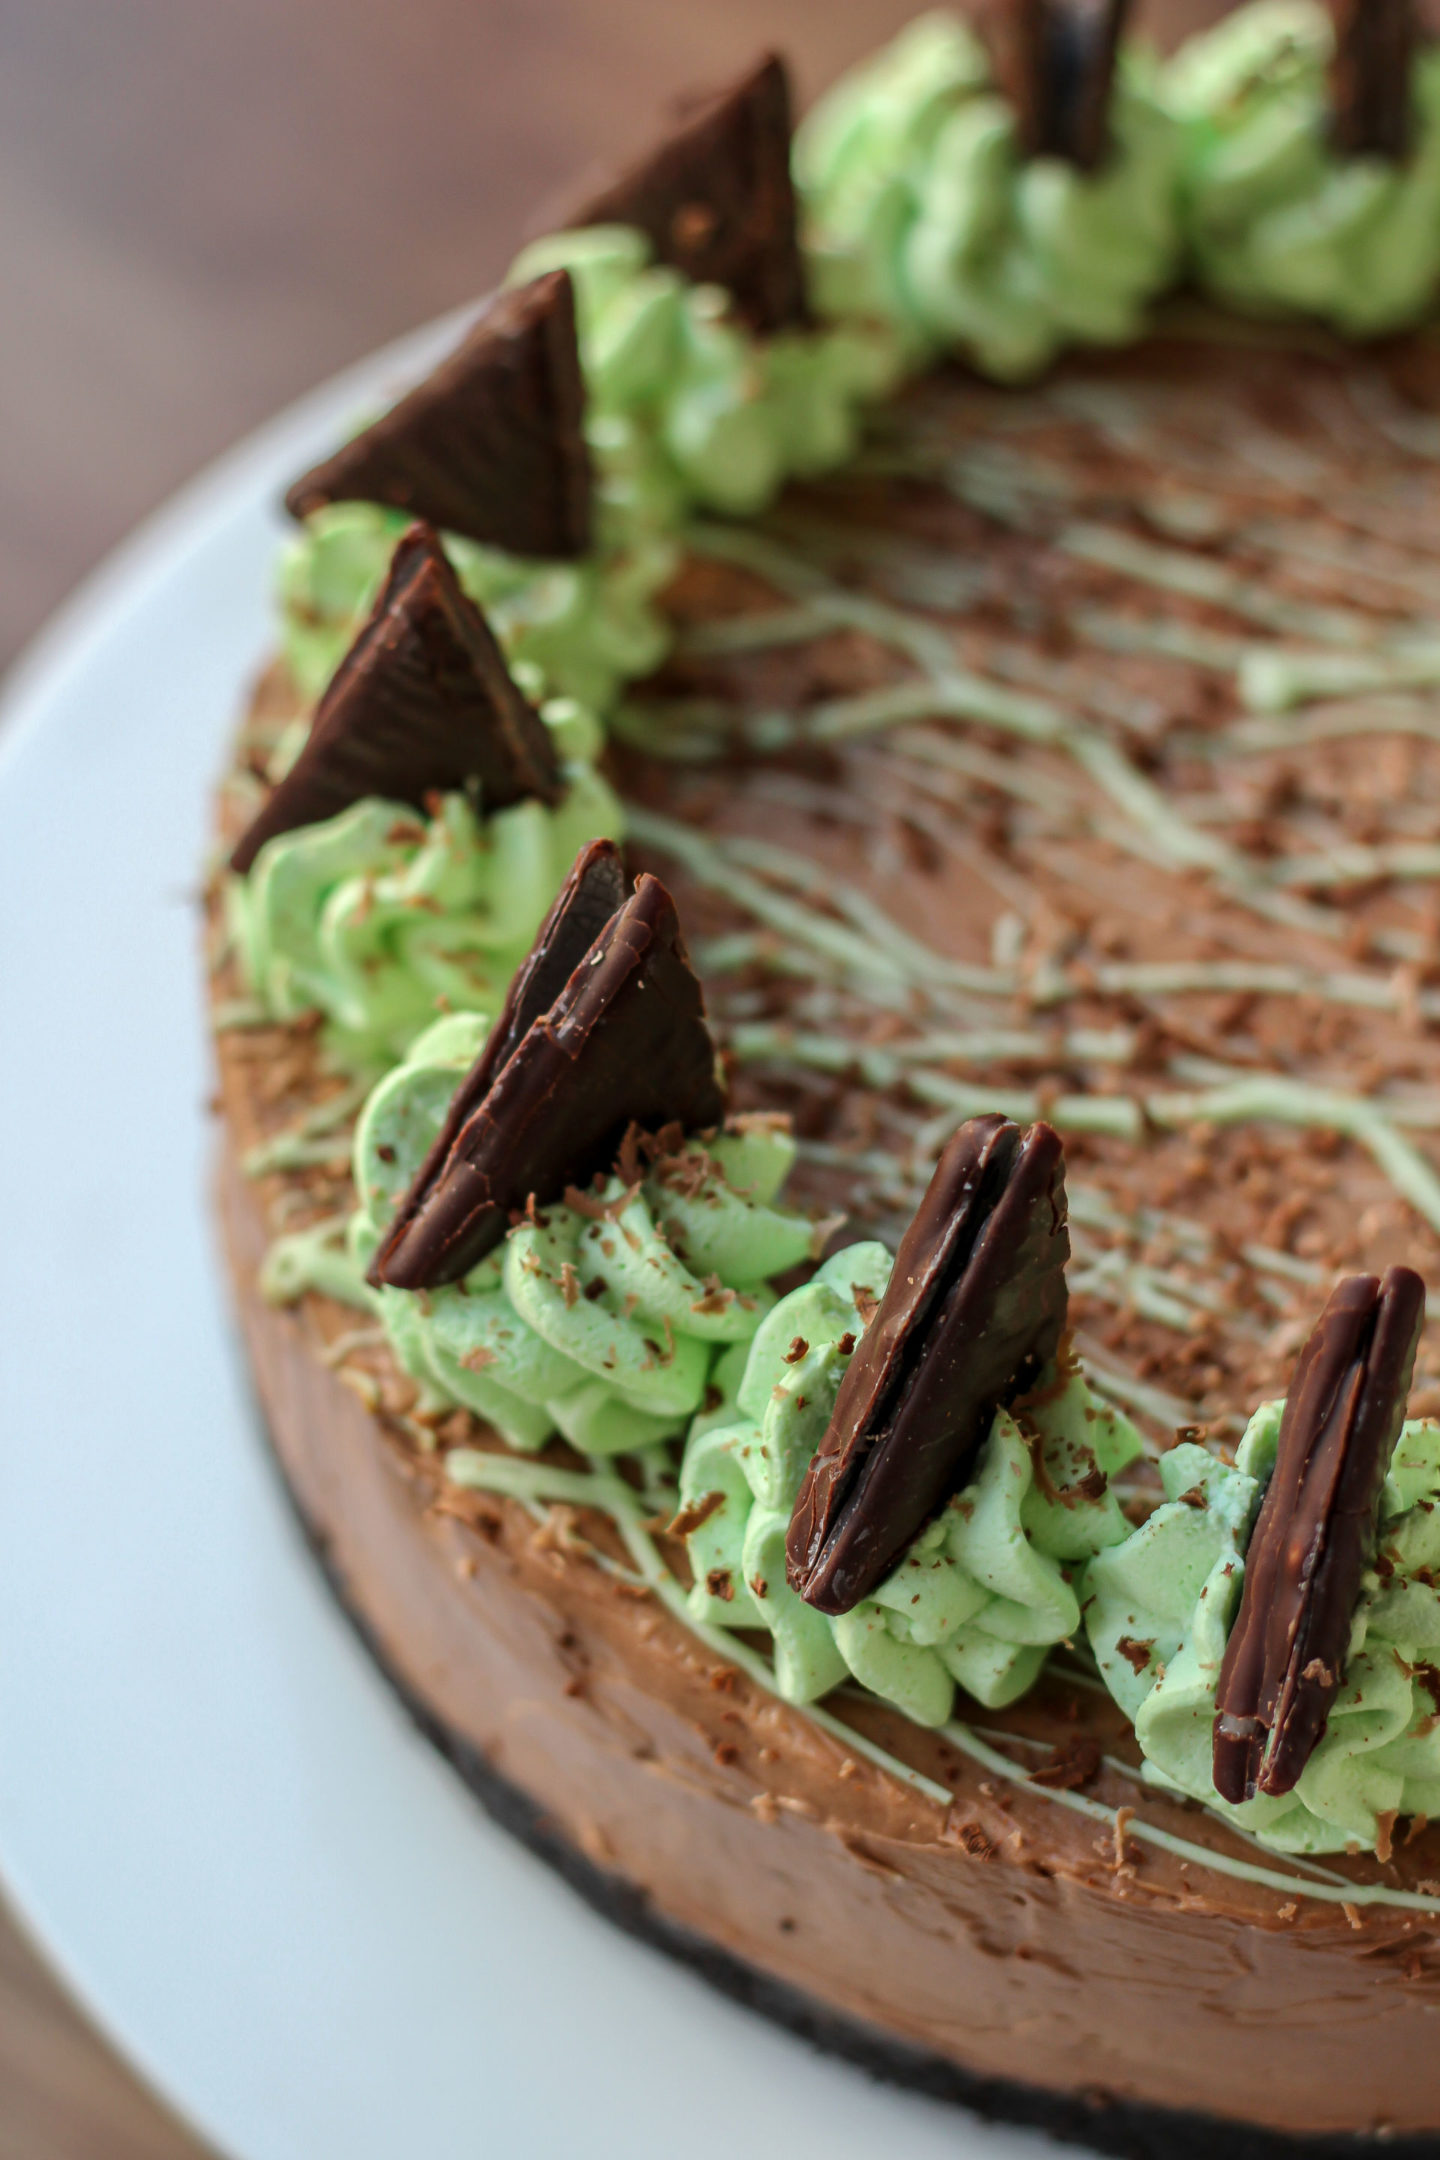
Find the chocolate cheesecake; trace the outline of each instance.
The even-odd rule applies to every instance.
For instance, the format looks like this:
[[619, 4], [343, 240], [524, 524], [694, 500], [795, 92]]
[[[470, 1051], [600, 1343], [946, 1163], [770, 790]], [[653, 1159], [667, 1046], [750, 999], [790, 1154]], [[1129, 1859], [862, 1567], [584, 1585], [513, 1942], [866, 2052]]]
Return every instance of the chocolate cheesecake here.
[[[1318, 323], [1243, 318], [1155, 287], [1144, 338], [1062, 359], [1022, 388], [983, 379], [993, 310], [936, 359], [924, 231], [942, 212], [928, 146], [1005, 120], [1025, 234], [1055, 173], [1085, 209], [1133, 176], [1141, 61], [1115, 58], [1119, 21], [1013, 9], [988, 72], [957, 28], [819, 116], [795, 163], [808, 304], [760, 321], [751, 302], [796, 245], [761, 130], [789, 126], [771, 67], [684, 119], [655, 164], [516, 277], [573, 275], [599, 535], [563, 642], [535, 598], [556, 573], [406, 530], [400, 505], [322, 508], [291, 573], [291, 642], [257, 691], [220, 804], [212, 968], [223, 1110], [219, 1200], [239, 1311], [276, 1455], [316, 1551], [373, 1653], [483, 1800], [599, 1905], [767, 2013], [891, 2077], [1119, 2153], [1440, 2151], [1427, 2037], [1440, 2000], [1439, 1558], [1425, 1541], [1440, 1485], [1440, 1336], [1423, 1311], [1439, 1272], [1440, 745], [1433, 506], [1440, 368], [1424, 329], [1358, 352]], [[891, 179], [918, 199], [903, 311], [869, 258], [859, 330], [894, 329], [905, 375], [843, 450], [773, 469], [757, 503], [727, 501], [741, 451], [789, 412], [786, 368], [839, 369], [835, 263], [869, 233], [853, 160], [901, 137], [901, 93], [933, 109]], [[1339, 10], [1329, 108], [1369, 134], [1325, 133], [1317, 168], [1401, 156], [1393, 110], [1413, 63], [1405, 27], [1369, 43]], [[312, 724], [307, 664], [329, 632], [317, 555], [359, 538], [375, 567], [344, 618], [352, 648]], [[415, 662], [366, 691], [420, 550], [444, 607], [444, 671]], [[1173, 62], [1177, 231], [1212, 181], [1213, 129], [1184, 149], [1194, 83], [1229, 50]], [[355, 772], [417, 697], [402, 785], [305, 807], [310, 773]], [[748, 341], [749, 402], [718, 419], [686, 373], [702, 337]], [[743, 236], [744, 292], [686, 284], [683, 248]], [[623, 619], [637, 661], [608, 698], [575, 654]], [[666, 404], [616, 326], [672, 331]], [[651, 490], [687, 501], [662, 561], [637, 522]], [[1305, 60], [1303, 39], [1248, 63], [1257, 100]], [[455, 370], [396, 411], [445, 412]], [[1424, 161], [1421, 78], [1403, 154]], [[1266, 9], [1225, 27], [1264, 44]]]

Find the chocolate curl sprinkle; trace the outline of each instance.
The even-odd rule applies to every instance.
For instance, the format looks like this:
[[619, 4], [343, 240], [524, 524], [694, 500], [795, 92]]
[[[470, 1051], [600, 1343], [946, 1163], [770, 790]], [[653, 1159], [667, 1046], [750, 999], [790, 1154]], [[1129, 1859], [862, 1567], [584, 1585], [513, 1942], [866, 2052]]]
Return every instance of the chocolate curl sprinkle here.
[[1418, 22], [1414, 0], [1330, 0], [1335, 42], [1331, 68], [1332, 133], [1337, 148], [1347, 156], [1373, 155], [1396, 161], [1403, 159], [1411, 146], [1414, 117], [1412, 73], [1418, 42]]
[[453, 1139], [437, 1169], [433, 1153], [401, 1207], [398, 1225], [373, 1266], [372, 1281], [415, 1291], [458, 1280], [495, 1248], [529, 1205], [547, 1206], [610, 1167], [631, 1124], [651, 1133], [676, 1123], [686, 1132], [714, 1128], [727, 1108], [699, 984], [688, 957], [671, 896], [658, 880], [646, 874], [585, 950], [549, 1006], [518, 1030], [573, 950], [583, 916], [605, 897], [610, 868], [592, 849], [583, 855], [496, 1030], [499, 1040], [462, 1085]]
[[583, 430], [584, 399], [571, 280], [562, 269], [491, 298], [459, 348], [389, 412], [291, 486], [285, 504], [297, 519], [336, 501], [357, 500], [395, 506], [440, 528], [529, 557], [577, 557], [590, 545], [591, 475]]
[[1053, 156], [1064, 159], [1083, 171], [1094, 171], [1102, 162], [1109, 144], [1108, 117], [1118, 48], [1130, 10], [1130, 0], [994, 0], [985, 22], [997, 82], [1015, 110], [1021, 145], [1027, 157]]
[[279, 834], [324, 821], [368, 796], [424, 808], [436, 793], [467, 791], [490, 813], [531, 797], [554, 806], [563, 794], [560, 766], [548, 729], [514, 684], [498, 646], [478, 608], [463, 593], [432, 529], [417, 524], [401, 539], [375, 606], [320, 702], [305, 746], [241, 838], [230, 859], [233, 870], [247, 872], [265, 842]]
[[933, 1513], [965, 1483], [997, 1409], [1028, 1389], [1058, 1348], [1068, 1306], [1064, 1270], [1069, 1255], [1062, 1145], [1050, 1126], [1038, 1122], [1025, 1133], [1004, 1117], [972, 1119], [952, 1138], [901, 1246], [885, 1296], [843, 1378], [830, 1424], [794, 1506], [787, 1539], [787, 1577], [809, 1604], [831, 1615], [849, 1611], [884, 1579]]
[[1213, 1762], [1216, 1790], [1231, 1803], [1292, 1791], [1325, 1731], [1329, 1709], [1341, 1684], [1363, 1574], [1375, 1557], [1382, 1489], [1403, 1419], [1425, 1307], [1424, 1283], [1412, 1270], [1395, 1266], [1382, 1278], [1354, 1275], [1338, 1285], [1300, 1355], [1283, 1413], [1275, 1466], [1250, 1543], [1240, 1607], [1227, 1644], [1217, 1688]]
[[730, 292], [742, 317], [758, 332], [767, 334], [805, 322], [807, 314], [791, 163], [791, 95], [784, 61], [769, 53], [723, 91], [684, 106], [671, 134], [637, 163], [579, 203], [559, 208], [558, 223], [569, 228], [618, 223], [638, 228], [649, 237], [658, 259], [697, 283], [720, 284]]

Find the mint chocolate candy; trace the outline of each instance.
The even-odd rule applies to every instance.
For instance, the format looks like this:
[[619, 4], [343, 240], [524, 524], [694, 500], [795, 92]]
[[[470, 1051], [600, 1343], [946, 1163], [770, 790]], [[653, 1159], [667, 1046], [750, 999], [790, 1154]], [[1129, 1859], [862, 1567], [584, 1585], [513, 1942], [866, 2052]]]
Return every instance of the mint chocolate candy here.
[[1000, 1116], [970, 1120], [952, 1139], [900, 1247], [887, 1291], [842, 1380], [833, 1415], [794, 1507], [786, 1543], [789, 1584], [810, 1604], [831, 1615], [847, 1612], [884, 1580], [931, 1515], [966, 1483], [997, 1409], [1028, 1389], [1058, 1349], [1068, 1307], [1064, 1269], [1069, 1255], [1063, 1152], [1057, 1133], [1041, 1122], [1025, 1131]]
[[758, 332], [771, 333], [806, 321], [807, 313], [791, 164], [791, 96], [784, 61], [770, 53], [725, 90], [683, 108], [672, 133], [614, 181], [576, 205], [560, 210], [561, 222], [572, 228], [614, 223], [638, 228], [650, 239], [657, 258], [696, 282], [726, 287], [744, 319]]
[[[592, 941], [552, 1002], [508, 1050], [503, 1039], [483, 1095], [471, 1076], [460, 1091], [472, 1105], [438, 1169], [416, 1181], [426, 1188], [401, 1204], [401, 1229], [374, 1268], [377, 1281], [413, 1291], [458, 1280], [494, 1249], [529, 1205], [546, 1206], [611, 1166], [631, 1126], [654, 1132], [675, 1122], [689, 1132], [720, 1124], [726, 1105], [698, 978], [690, 963], [671, 896], [658, 880], [646, 874]], [[524, 996], [528, 1006], [571, 951], [567, 916]], [[603, 895], [603, 884], [582, 884], [571, 904], [587, 907]]]
[[1329, 0], [1336, 35], [1331, 70], [1332, 131], [1337, 149], [1349, 156], [1374, 155], [1393, 160], [1403, 159], [1411, 145], [1415, 120], [1412, 78], [1419, 28], [1414, 0]]
[[401, 539], [375, 606], [319, 704], [308, 739], [294, 765], [276, 786], [232, 853], [231, 867], [244, 873], [271, 837], [331, 818], [366, 796], [394, 800], [422, 810], [436, 793], [468, 791], [488, 813], [532, 797], [553, 806], [563, 795], [560, 767], [548, 729], [511, 679], [502, 654], [480, 611], [463, 593], [432, 529], [417, 524]]
[[513, 980], [499, 1015], [489, 1030], [479, 1056], [454, 1097], [444, 1123], [372, 1262], [368, 1279], [377, 1287], [417, 1215], [428, 1201], [461, 1132], [530, 1028], [548, 1011], [626, 899], [628, 883], [619, 849], [608, 839], [597, 839], [583, 847], [536, 937], [531, 953]]
[[576, 557], [586, 552], [591, 532], [591, 476], [584, 434], [584, 392], [577, 341], [573, 290], [568, 272], [558, 271], [493, 296], [456, 351], [390, 411], [290, 487], [286, 505], [298, 519], [331, 502], [359, 500], [398, 507], [442, 529], [528, 557]]
[[986, 24], [997, 82], [1015, 110], [1021, 143], [1027, 157], [1061, 157], [1085, 172], [1102, 164], [1109, 142], [1108, 118], [1118, 47], [1130, 9], [1130, 0], [993, 0]]
[[1325, 1731], [1329, 1710], [1341, 1684], [1363, 1575], [1375, 1557], [1382, 1490], [1403, 1419], [1425, 1307], [1424, 1283], [1412, 1270], [1395, 1266], [1381, 1280], [1367, 1274], [1348, 1278], [1333, 1293], [1298, 1360], [1282, 1419], [1275, 1466], [1249, 1545], [1240, 1606], [1227, 1643], [1217, 1688], [1212, 1767], [1216, 1790], [1231, 1803], [1292, 1791]]

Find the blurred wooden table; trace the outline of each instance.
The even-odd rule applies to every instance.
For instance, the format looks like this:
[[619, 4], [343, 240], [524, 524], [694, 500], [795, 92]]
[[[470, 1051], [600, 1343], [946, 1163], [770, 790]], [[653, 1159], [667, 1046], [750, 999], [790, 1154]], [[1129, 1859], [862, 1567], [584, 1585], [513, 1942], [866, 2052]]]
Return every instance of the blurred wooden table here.
[[[0, 564], [0, 667], [93, 562], [197, 467], [327, 373], [494, 281], [535, 203], [586, 161], [630, 149], [671, 91], [719, 79], [767, 42], [784, 42], [807, 96], [916, 12], [923, 0], [607, 0], [208, 0], [0, 0]], [[97, 2041], [0, 1913], [0, 2160], [180, 2160], [199, 2151]], [[1155, 0], [1151, 12], [1165, 31], [1221, 12], [1225, 0]]]

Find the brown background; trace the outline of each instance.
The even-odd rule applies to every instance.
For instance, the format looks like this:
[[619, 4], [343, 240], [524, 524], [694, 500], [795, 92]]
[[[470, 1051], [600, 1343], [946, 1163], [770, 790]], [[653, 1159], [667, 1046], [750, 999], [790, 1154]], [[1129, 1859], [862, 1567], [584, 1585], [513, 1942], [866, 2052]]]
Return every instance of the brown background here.
[[[585, 162], [632, 149], [670, 92], [715, 80], [771, 41], [790, 51], [805, 98], [904, 22], [921, 0], [373, 0], [0, 0], [0, 667], [83, 573], [181, 480], [285, 402], [346, 362], [494, 282], [536, 202]], [[0, 2160], [179, 2160], [198, 2151], [91, 2035], [0, 1913]], [[1223, 13], [1224, 0], [1152, 0], [1151, 17], [1166, 31]]]

